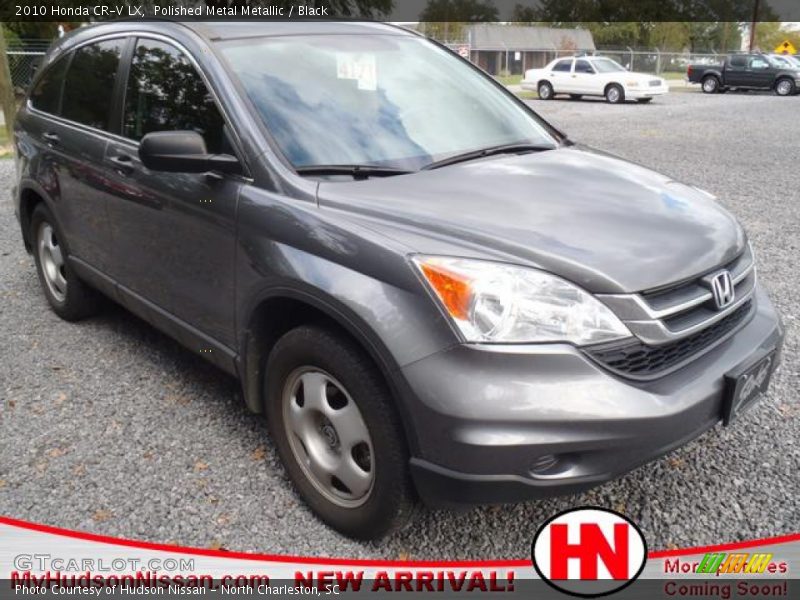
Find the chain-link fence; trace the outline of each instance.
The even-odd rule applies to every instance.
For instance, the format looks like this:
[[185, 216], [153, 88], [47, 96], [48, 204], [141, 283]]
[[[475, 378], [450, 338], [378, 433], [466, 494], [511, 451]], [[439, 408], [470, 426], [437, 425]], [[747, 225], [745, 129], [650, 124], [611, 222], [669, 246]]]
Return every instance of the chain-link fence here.
[[727, 53], [707, 52], [663, 52], [656, 48], [650, 49], [601, 49], [597, 50], [595, 54], [609, 57], [632, 71], [636, 71], [664, 75], [674, 74], [684, 76], [688, 64], [703, 64], [708, 65], [721, 63]]
[[[575, 49], [567, 49], [551, 47], [503, 48], [482, 48], [471, 46], [467, 40], [450, 40], [444, 44], [496, 76], [522, 75], [526, 69], [543, 67], [556, 58], [578, 54]], [[697, 52], [666, 52], [656, 48], [606, 48], [602, 47], [589, 54], [609, 57], [632, 71], [651, 73], [674, 78], [685, 76], [686, 68], [689, 64], [720, 64], [727, 53], [711, 51]]]
[[7, 49], [7, 55], [12, 82], [16, 96], [23, 94], [32, 80], [50, 43], [50, 40], [26, 40], [28, 41], [9, 45]]
[[18, 96], [24, 93], [37, 70], [41, 60], [45, 52], [9, 50], [7, 53], [12, 83], [14, 87], [15, 94]]

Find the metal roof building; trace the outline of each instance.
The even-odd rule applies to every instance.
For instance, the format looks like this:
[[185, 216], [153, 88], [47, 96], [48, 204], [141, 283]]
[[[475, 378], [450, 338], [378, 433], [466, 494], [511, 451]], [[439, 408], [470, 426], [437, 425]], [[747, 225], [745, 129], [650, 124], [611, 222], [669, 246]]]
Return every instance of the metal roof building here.
[[593, 53], [596, 49], [592, 35], [588, 30], [544, 27], [494, 24], [483, 23], [471, 25], [466, 28], [464, 44], [469, 46], [471, 60], [492, 74], [497, 75], [504, 71], [513, 74], [523, 73], [527, 69], [543, 66], [557, 56], [570, 55], [579, 52]]

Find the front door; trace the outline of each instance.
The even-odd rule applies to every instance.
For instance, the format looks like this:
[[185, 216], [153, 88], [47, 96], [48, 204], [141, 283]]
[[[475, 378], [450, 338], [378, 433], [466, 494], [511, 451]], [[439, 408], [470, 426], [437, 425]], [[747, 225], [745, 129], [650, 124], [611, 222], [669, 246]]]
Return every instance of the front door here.
[[225, 122], [204, 80], [191, 61], [177, 47], [159, 40], [139, 37], [133, 51], [122, 110], [121, 139], [110, 142], [106, 150], [105, 165], [115, 183], [116, 194], [108, 203], [111, 231], [116, 251], [112, 275], [127, 289], [157, 306], [156, 321], [166, 312], [178, 319], [178, 325], [188, 325], [198, 335], [188, 338], [179, 331], [177, 335], [200, 352], [212, 351], [202, 346], [203, 335], [229, 348], [235, 347], [234, 320], [234, 260], [236, 229], [236, 211], [239, 189], [245, 183], [241, 177], [214, 173], [203, 174], [154, 172], [144, 167], [138, 158], [138, 145], [143, 136], [153, 131], [194, 130], [203, 136], [209, 153], [235, 153], [228, 141]]
[[579, 94], [603, 94], [602, 86], [599, 82], [599, 78], [589, 61], [585, 59], [576, 59], [572, 77], [571, 93]]
[[748, 70], [751, 86], [759, 88], [770, 88], [775, 74], [775, 69], [771, 67], [766, 57], [760, 56], [750, 58]]

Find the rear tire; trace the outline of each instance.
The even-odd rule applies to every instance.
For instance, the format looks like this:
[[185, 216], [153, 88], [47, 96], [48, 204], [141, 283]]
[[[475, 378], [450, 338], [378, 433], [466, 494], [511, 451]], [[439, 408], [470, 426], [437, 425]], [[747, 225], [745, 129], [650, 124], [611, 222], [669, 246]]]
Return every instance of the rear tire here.
[[720, 83], [717, 77], [712, 75], [710, 75], [705, 77], [702, 81], [702, 92], [709, 94], [719, 93], [720, 89]]
[[34, 257], [38, 276], [45, 296], [53, 311], [64, 320], [75, 321], [91, 316], [98, 311], [100, 300], [99, 293], [80, 280], [70, 265], [68, 259], [69, 254], [58, 226], [50, 211], [45, 204], [41, 203], [35, 207], [31, 217], [31, 226], [29, 239], [32, 240]]
[[617, 104], [625, 102], [625, 96], [624, 89], [620, 85], [616, 84], [612, 84], [607, 87], [605, 91], [605, 98], [608, 103], [613, 104]]
[[778, 80], [775, 84], [775, 93], [780, 96], [787, 96], [794, 95], [796, 91], [796, 87], [795, 82], [788, 78], [785, 77]]
[[402, 428], [390, 393], [382, 376], [362, 349], [345, 336], [317, 326], [302, 326], [288, 332], [276, 343], [267, 360], [265, 392], [268, 426], [280, 456], [297, 491], [320, 519], [344, 535], [363, 540], [377, 539], [407, 523], [414, 509], [414, 495], [408, 467], [408, 454]]
[[537, 90], [539, 99], [544, 100], [550, 100], [555, 96], [554, 91], [552, 86], [548, 81], [543, 81], [538, 84]]

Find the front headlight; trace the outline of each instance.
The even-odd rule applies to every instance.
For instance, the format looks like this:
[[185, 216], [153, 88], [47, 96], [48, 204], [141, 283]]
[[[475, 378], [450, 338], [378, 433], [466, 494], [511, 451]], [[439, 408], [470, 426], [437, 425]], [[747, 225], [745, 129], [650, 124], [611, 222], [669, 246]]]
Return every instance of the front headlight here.
[[436, 256], [416, 256], [412, 259], [433, 294], [468, 342], [518, 343], [569, 342], [578, 345], [598, 343], [632, 336], [626, 326], [603, 304], [590, 294], [563, 279], [537, 270], [500, 263], [478, 260]]

